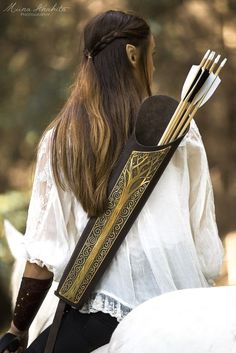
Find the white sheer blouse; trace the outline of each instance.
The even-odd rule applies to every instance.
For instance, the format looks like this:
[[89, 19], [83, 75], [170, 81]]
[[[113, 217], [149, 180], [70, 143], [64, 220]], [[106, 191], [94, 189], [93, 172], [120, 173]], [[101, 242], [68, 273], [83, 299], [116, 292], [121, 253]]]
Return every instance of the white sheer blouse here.
[[[196, 124], [192, 122], [190, 130], [179, 146], [173, 157], [137, 219], [126, 237], [109, 267], [81, 311], [86, 312], [102, 311], [116, 317], [119, 321], [133, 308], [148, 299], [163, 293], [179, 289], [198, 287], [206, 287], [212, 284], [214, 279], [218, 274], [222, 263], [223, 251], [222, 244], [219, 238], [215, 218], [214, 201], [207, 160], [203, 144]], [[50, 163], [50, 139], [53, 132], [49, 131], [41, 143], [38, 155], [31, 199], [28, 214], [26, 233], [24, 238], [27, 260], [42, 266], [46, 265], [48, 269], [54, 273], [54, 280], [59, 281], [65, 267], [88, 220], [87, 214], [71, 192], [64, 191], [57, 187], [54, 180]]]

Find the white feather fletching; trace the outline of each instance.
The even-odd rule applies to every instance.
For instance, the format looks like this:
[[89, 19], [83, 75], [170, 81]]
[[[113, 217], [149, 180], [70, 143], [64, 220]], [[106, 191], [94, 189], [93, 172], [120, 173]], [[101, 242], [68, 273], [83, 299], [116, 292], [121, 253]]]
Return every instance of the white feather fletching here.
[[[200, 107], [208, 101], [211, 96], [212, 96], [216, 89], [219, 85], [221, 81], [219, 77], [212, 73], [210, 73], [210, 74], [206, 81], [196, 95], [193, 100], [193, 103], [197, 103], [205, 94], [205, 96], [203, 100], [200, 105]], [[193, 65], [190, 70], [184, 83], [181, 94], [181, 99], [183, 100], [192, 84], [196, 76], [199, 71], [199, 65]]]

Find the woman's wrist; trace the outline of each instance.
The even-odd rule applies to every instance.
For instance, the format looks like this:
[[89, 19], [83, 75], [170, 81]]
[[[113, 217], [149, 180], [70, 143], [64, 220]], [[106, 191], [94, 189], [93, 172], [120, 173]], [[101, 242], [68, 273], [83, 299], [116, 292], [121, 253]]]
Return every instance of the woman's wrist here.
[[28, 332], [28, 330], [24, 330], [24, 331], [18, 329], [15, 325], [13, 321], [12, 320], [11, 325], [9, 331], [11, 333], [17, 336], [22, 337], [26, 336]]

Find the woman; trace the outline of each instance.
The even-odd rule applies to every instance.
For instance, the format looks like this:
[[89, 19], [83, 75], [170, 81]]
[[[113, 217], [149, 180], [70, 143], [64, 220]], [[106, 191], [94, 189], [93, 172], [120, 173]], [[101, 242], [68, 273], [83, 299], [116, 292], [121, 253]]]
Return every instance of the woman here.
[[[40, 143], [34, 183], [28, 216], [25, 245], [28, 256], [10, 331], [21, 338], [22, 352], [25, 348], [28, 328], [51, 283], [52, 276], [58, 282], [90, 215], [100, 215], [106, 207], [108, 179], [124, 145], [134, 128], [136, 114], [142, 101], [152, 93], [150, 88], [154, 68], [152, 56], [155, 50], [154, 39], [146, 22], [139, 17], [119, 11], [108, 11], [97, 16], [88, 23], [84, 31], [84, 55], [79, 73], [71, 94], [60, 114], [47, 129]], [[163, 175], [102, 278], [81, 310], [69, 309], [64, 316], [54, 352], [88, 352], [108, 342], [118, 322], [136, 306], [150, 298], [169, 291], [185, 288], [207, 287], [218, 274], [222, 259], [222, 246], [218, 236], [215, 220], [212, 190], [204, 148], [196, 124], [192, 123], [190, 130], [179, 146]], [[43, 353], [48, 333], [46, 329], [25, 352]]]

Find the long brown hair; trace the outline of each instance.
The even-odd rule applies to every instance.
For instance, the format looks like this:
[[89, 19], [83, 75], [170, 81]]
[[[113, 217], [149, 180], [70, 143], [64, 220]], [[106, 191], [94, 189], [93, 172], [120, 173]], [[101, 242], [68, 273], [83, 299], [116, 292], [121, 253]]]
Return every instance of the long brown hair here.
[[[106, 206], [108, 181], [111, 172], [127, 139], [133, 131], [137, 111], [144, 97], [151, 94], [147, 70], [147, 50], [150, 38], [150, 29], [146, 22], [138, 16], [120, 11], [108, 11], [94, 17], [86, 26], [84, 30], [84, 54], [77, 79], [74, 84], [70, 97], [56, 119], [51, 123], [46, 131], [53, 128], [51, 158], [54, 177], [57, 184], [63, 189], [72, 191], [89, 216], [96, 216], [102, 213]], [[140, 57], [139, 68], [143, 79], [139, 80], [134, 75], [133, 68], [126, 53], [126, 47], [128, 43], [140, 48]]]

